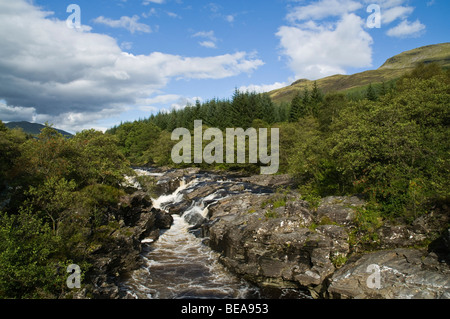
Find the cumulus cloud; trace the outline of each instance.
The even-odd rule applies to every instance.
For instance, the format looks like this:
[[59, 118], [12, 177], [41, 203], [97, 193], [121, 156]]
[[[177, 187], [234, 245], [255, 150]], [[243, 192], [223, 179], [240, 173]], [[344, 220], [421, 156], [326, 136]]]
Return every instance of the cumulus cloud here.
[[139, 100], [146, 99], [159, 92], [173, 79], [220, 79], [254, 71], [265, 63], [245, 52], [240, 52], [208, 57], [187, 57], [156, 52], [146, 55], [135, 55], [123, 52], [115, 39], [106, 35], [88, 32], [89, 28], [71, 29], [66, 26], [66, 22], [56, 19], [48, 12], [43, 11], [24, 0], [0, 1], [0, 38], [2, 45], [0, 57], [0, 100], [4, 101], [8, 109], [0, 106], [0, 118], [4, 118], [9, 111], [34, 113], [38, 119], [49, 117], [61, 119], [76, 126], [84, 120], [84, 125], [91, 120], [105, 116], [120, 114], [127, 106], [136, 105]]
[[366, 22], [367, 16], [366, 7], [371, 4], [378, 4], [381, 8], [382, 27], [386, 27], [387, 35], [393, 37], [411, 37], [421, 35], [426, 27], [418, 20], [412, 23], [408, 21], [415, 8], [408, 5], [409, 0], [319, 0], [308, 4], [303, 1], [296, 1], [301, 3], [290, 8], [286, 17], [287, 25], [281, 26], [276, 34], [280, 39], [280, 45], [281, 53], [286, 56], [290, 67], [295, 74], [296, 78], [307, 78], [312, 80], [336, 74], [346, 74], [346, 68], [353, 68], [370, 67], [372, 63], [372, 48], [373, 40]]
[[345, 67], [362, 67], [371, 66], [372, 60], [372, 50], [371, 46], [373, 42], [372, 38], [364, 28], [365, 22], [362, 18], [352, 13], [345, 13], [338, 21], [333, 24], [320, 24], [310, 21], [301, 25], [285, 26], [280, 27], [276, 34], [280, 39], [280, 44], [282, 49], [282, 53], [288, 57], [290, 67], [295, 73], [296, 78], [307, 78], [312, 80], [336, 74], [345, 74]]
[[382, 24], [386, 26], [391, 24], [399, 20], [398, 24], [394, 27], [389, 28], [386, 33], [388, 36], [401, 38], [412, 37], [417, 37], [423, 34], [426, 28], [427, 27], [418, 20], [414, 22], [409, 22], [408, 18], [411, 16], [415, 9], [414, 7], [407, 5], [410, 2], [407, 0], [365, 0], [365, 3], [374, 3], [379, 4], [382, 10]]

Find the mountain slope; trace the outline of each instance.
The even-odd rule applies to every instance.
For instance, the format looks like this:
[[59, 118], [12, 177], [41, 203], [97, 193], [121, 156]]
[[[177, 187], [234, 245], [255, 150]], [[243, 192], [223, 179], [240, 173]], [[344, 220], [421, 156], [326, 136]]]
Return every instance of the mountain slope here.
[[[450, 43], [443, 43], [441, 44], [431, 45], [404, 52], [389, 59], [377, 70], [371, 70], [351, 75], [335, 75], [323, 78], [316, 81], [319, 88], [325, 93], [335, 91], [348, 92], [354, 89], [364, 87], [373, 84], [392, 81], [410, 71], [420, 63], [430, 63], [434, 62], [438, 63], [444, 67], [450, 67]], [[315, 81], [303, 79], [295, 82], [289, 86], [269, 92], [269, 94], [275, 103], [290, 102], [300, 90], [301, 93], [306, 88], [311, 89]]]
[[[41, 124], [36, 123], [32, 123], [24, 121], [20, 121], [22, 122], [13, 122], [5, 123], [5, 126], [11, 129], [17, 128], [21, 128], [26, 133], [30, 134], [35, 135], [39, 134], [41, 130], [46, 126]], [[55, 130], [62, 134], [64, 136], [70, 137], [73, 136], [72, 134], [62, 130], [58, 129], [55, 128]]]

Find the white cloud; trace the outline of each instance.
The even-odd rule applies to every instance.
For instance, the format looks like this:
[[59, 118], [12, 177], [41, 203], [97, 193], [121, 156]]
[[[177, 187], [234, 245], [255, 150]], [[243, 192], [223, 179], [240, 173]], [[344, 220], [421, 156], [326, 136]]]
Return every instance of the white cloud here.
[[179, 15], [173, 12], [167, 12], [167, 15], [172, 18], [181, 18]]
[[214, 31], [210, 30], [212, 31], [201, 31], [196, 33], [191, 37], [201, 37], [209, 39], [212, 41], [217, 41], [217, 39], [214, 34]]
[[282, 53], [288, 57], [290, 66], [295, 73], [296, 78], [307, 78], [312, 80], [336, 74], [345, 74], [345, 67], [362, 67], [371, 66], [372, 58], [372, 47], [373, 39], [364, 29], [365, 21], [361, 18], [352, 13], [348, 14], [344, 14], [341, 19], [332, 25], [328, 23], [322, 25], [311, 22], [295, 26], [281, 26], [276, 34], [280, 39]]
[[106, 35], [68, 28], [65, 22], [52, 17], [24, 0], [0, 1], [0, 40], [1, 44], [0, 65], [0, 100], [4, 100], [7, 106], [0, 107], [0, 119], [15, 111], [17, 118], [24, 116], [28, 118], [34, 113], [38, 119], [51, 118], [79, 127], [86, 127], [98, 120], [107, 116], [118, 115], [130, 106], [139, 105], [141, 100], [149, 98], [157, 94], [173, 79], [220, 79], [254, 71], [265, 63], [245, 51], [207, 57], [187, 57], [156, 52], [146, 55], [134, 55], [122, 51], [116, 40]]
[[125, 42], [127, 41], [123, 42], [120, 44], [120, 48], [123, 50], [131, 50], [131, 49], [133, 45], [133, 43], [131, 42]]
[[270, 84], [254, 85], [254, 84], [247, 86], [242, 86], [238, 89], [242, 92], [250, 92], [263, 93], [278, 89], [285, 87], [290, 84], [286, 82], [276, 82], [272, 84]]
[[389, 24], [394, 21], [400, 18], [403, 19], [413, 13], [414, 9], [413, 7], [409, 7], [397, 6], [382, 11], [382, 23], [387, 24]]
[[207, 48], [217, 48], [216, 43], [215, 43], [211, 41], [202, 41], [198, 43], [200, 44], [198, 45], [200, 45]]
[[95, 23], [102, 24], [109, 26], [113, 28], [123, 28], [129, 31], [133, 34], [137, 31], [145, 33], [151, 33], [152, 31], [149, 25], [137, 22], [141, 18], [135, 14], [133, 17], [123, 16], [119, 19], [115, 20], [101, 16], [93, 20]]
[[387, 35], [393, 37], [403, 38], [412, 37], [417, 37], [421, 35], [425, 30], [427, 26], [424, 25], [418, 20], [412, 23], [407, 20], [403, 20], [400, 24], [393, 28], [387, 31]]
[[202, 31], [194, 34], [192, 37], [198, 37], [207, 39], [207, 41], [200, 41], [199, 44], [200, 45], [207, 48], [217, 48], [216, 42], [219, 40], [214, 36], [214, 31]]
[[164, 0], [145, 0], [141, 3], [144, 5], [148, 5], [152, 3], [159, 4], [163, 4], [164, 2]]
[[226, 21], [230, 23], [233, 23], [235, 19], [234, 15], [226, 15], [225, 18]]
[[305, 6], [300, 6], [295, 8], [287, 15], [287, 19], [291, 22], [307, 20], [317, 20], [323, 19], [329, 17], [337, 17], [347, 13], [355, 11], [362, 8], [362, 4], [359, 2], [351, 0], [321, 0]]

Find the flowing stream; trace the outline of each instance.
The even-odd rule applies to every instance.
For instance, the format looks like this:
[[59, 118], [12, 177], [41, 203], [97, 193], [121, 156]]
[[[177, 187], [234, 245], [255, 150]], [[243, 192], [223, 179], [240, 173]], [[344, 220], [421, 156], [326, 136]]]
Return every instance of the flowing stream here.
[[[196, 201], [181, 215], [173, 215], [174, 222], [171, 228], [163, 233], [157, 241], [153, 243], [149, 240], [142, 255], [144, 266], [130, 274], [122, 283], [121, 290], [125, 292], [128, 298], [145, 299], [180, 299], [184, 298], [193, 299], [207, 298], [234, 299], [259, 298], [259, 290], [248, 283], [228, 272], [218, 261], [219, 255], [204, 244], [202, 239], [195, 237], [189, 230], [192, 226], [187, 223], [185, 217], [196, 212], [206, 217], [208, 213], [208, 205], [226, 197], [223, 193], [219, 191]], [[167, 206], [181, 202], [184, 193], [188, 193], [205, 181], [206, 178], [196, 179], [188, 183], [183, 183], [173, 194], [161, 196], [153, 201], [154, 207], [164, 210]], [[214, 181], [219, 183], [224, 181]]]

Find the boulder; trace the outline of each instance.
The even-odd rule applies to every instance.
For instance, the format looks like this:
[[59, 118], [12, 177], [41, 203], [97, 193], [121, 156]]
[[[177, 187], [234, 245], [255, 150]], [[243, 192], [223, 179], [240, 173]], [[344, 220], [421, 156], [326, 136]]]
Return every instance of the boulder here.
[[322, 220], [330, 221], [342, 225], [351, 225], [355, 218], [355, 213], [354, 208], [363, 206], [365, 203], [364, 201], [355, 196], [350, 197], [338, 196], [328, 196], [330, 197], [323, 198], [317, 210], [317, 219]]
[[268, 187], [275, 189], [279, 187], [285, 187], [294, 186], [294, 182], [292, 178], [292, 177], [287, 174], [283, 175], [256, 175], [248, 177], [244, 177], [240, 179], [242, 181], [261, 186]]
[[275, 195], [267, 194], [263, 195], [251, 194], [235, 196], [222, 200], [212, 208], [211, 221], [208, 225], [209, 245], [215, 250], [222, 254], [221, 261], [234, 272], [263, 287], [272, 287], [280, 289], [298, 287], [321, 291], [326, 280], [336, 270], [332, 260], [339, 256], [346, 256], [349, 252], [348, 235], [345, 229], [336, 225], [325, 225], [315, 228], [306, 228], [316, 221], [312, 212], [308, 211], [306, 202], [298, 201], [287, 201], [285, 206], [275, 208], [267, 204]]
[[183, 215], [184, 220], [194, 228], [198, 228], [208, 220], [198, 211], [196, 210], [192, 210], [187, 212]]
[[440, 263], [435, 254], [416, 249], [394, 249], [396, 250], [380, 251], [366, 254], [346, 265], [334, 273], [331, 279], [328, 291], [330, 298], [386, 299], [450, 299], [450, 268], [444, 263]]

